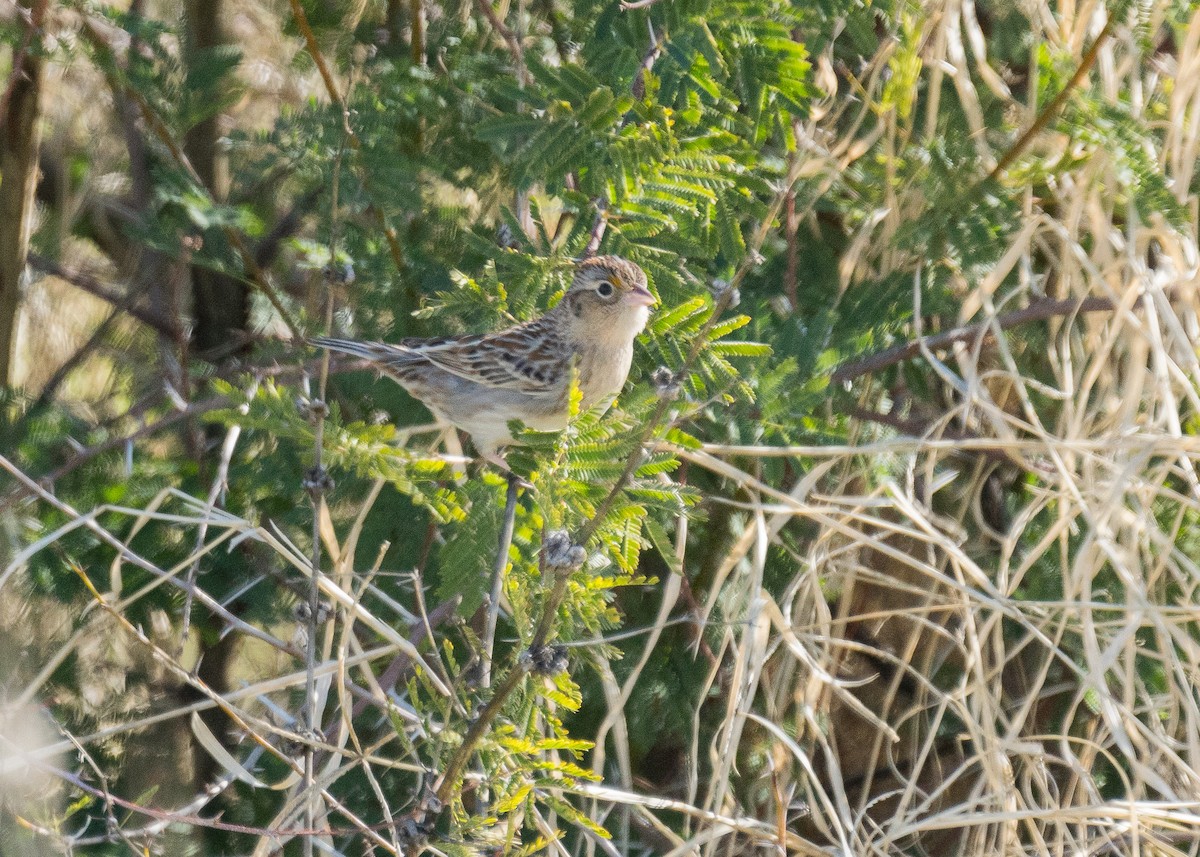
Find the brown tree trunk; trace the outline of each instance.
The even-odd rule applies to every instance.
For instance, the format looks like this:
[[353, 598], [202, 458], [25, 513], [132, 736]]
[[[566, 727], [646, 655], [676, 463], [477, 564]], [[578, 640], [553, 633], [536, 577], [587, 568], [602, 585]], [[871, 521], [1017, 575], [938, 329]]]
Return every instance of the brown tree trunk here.
[[14, 350], [21, 289], [33, 220], [39, 146], [43, 63], [37, 51], [30, 49], [35, 39], [39, 39], [48, 0], [19, 0], [20, 14], [27, 16], [27, 38], [14, 53], [13, 70], [5, 95], [0, 130], [0, 233], [0, 386], [12, 386]]
[[[249, 293], [245, 284], [234, 278], [197, 266], [192, 266], [191, 277], [194, 324], [191, 345], [198, 356], [217, 362], [248, 350]], [[224, 117], [218, 114], [196, 125], [187, 132], [184, 149], [194, 168], [216, 202], [223, 203], [228, 197], [230, 180], [227, 156], [220, 143]], [[200, 52], [230, 43], [223, 27], [224, 0], [186, 0], [186, 57], [190, 60]]]

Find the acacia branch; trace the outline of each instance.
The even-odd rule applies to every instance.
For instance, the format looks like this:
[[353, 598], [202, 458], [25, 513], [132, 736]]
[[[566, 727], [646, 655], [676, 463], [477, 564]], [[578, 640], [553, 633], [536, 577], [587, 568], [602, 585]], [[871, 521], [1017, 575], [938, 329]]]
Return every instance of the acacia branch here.
[[[202, 179], [164, 121], [139, 92], [109, 74], [110, 87], [132, 101], [137, 107], [143, 120], [167, 150], [172, 159], [194, 185], [215, 205], [211, 191]], [[248, 282], [264, 294], [297, 341], [302, 338], [297, 324], [277, 293], [240, 234], [232, 226], [223, 226], [222, 232], [240, 258]], [[88, 17], [82, 31], [91, 43], [99, 50], [106, 54], [115, 67], [120, 65], [115, 50], [101, 31], [97, 22]]]
[[28, 262], [31, 267], [43, 273], [54, 276], [110, 304], [151, 328], [160, 334], [173, 340], [178, 338], [182, 334], [174, 320], [164, 316], [152, 309], [138, 305], [136, 295], [124, 295], [116, 289], [101, 282], [97, 278], [86, 272], [66, 267], [55, 261], [35, 253], [29, 253]]
[[1089, 297], [1081, 299], [1060, 300], [1048, 299], [1039, 300], [1022, 309], [999, 316], [992, 320], [959, 327], [892, 347], [876, 353], [841, 364], [831, 375], [831, 383], [843, 383], [894, 365], [919, 355], [923, 349], [940, 350], [960, 342], [975, 340], [987, 341], [995, 336], [995, 329], [1006, 330], [1026, 323], [1082, 313], [1113, 311], [1115, 305], [1109, 298]]
[[[328, 94], [341, 111], [344, 138], [349, 147], [357, 154], [361, 151], [361, 141], [351, 127], [349, 109], [345, 98], [338, 89], [323, 53], [320, 48], [302, 5], [298, 0], [290, 0], [293, 17], [305, 40], [306, 48], [317, 65]], [[384, 212], [373, 200], [372, 184], [360, 161], [356, 160], [358, 177], [368, 198], [367, 210], [383, 233], [396, 269], [401, 272], [407, 267], [396, 229], [390, 225]]]
[[[747, 250], [746, 255], [734, 276], [718, 297], [708, 318], [695, 335], [683, 362], [675, 374], [676, 378], [686, 377], [703, 350], [707, 335], [734, 301], [741, 283], [759, 261], [759, 250], [780, 213], [786, 197], [799, 177], [800, 160], [793, 156], [785, 179]], [[440, 804], [446, 804], [457, 781], [471, 756], [510, 696], [533, 667], [530, 658], [521, 658], [512, 668], [478, 717], [474, 720], [437, 782], [433, 793]], [[638, 440], [626, 461], [623, 472], [599, 506], [596, 512], [575, 537], [575, 542], [583, 547], [594, 536], [641, 464], [645, 445], [659, 428], [675, 399], [664, 392], [660, 397], [653, 413], [643, 424]], [[537, 652], [545, 646], [553, 630], [554, 618], [567, 594], [571, 569], [555, 568], [555, 585], [543, 605], [540, 619], [528, 651]], [[421, 817], [432, 810], [428, 800], [416, 812]]]
[[1038, 115], [1033, 123], [1006, 152], [981, 184], [986, 184], [998, 178], [1016, 159], [1020, 154], [1037, 136], [1063, 107], [1073, 90], [1079, 86], [1097, 59], [1099, 50], [1111, 35], [1115, 28], [1117, 21], [1116, 16], [1110, 15], [1104, 27], [1082, 58], [1076, 71], [1063, 87]]

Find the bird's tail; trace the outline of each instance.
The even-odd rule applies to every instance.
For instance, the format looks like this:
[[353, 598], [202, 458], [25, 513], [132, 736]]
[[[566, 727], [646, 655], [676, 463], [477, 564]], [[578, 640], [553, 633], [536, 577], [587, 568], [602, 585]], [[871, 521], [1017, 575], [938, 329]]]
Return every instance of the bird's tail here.
[[352, 340], [328, 337], [311, 337], [306, 340], [308, 344], [351, 355], [377, 362], [382, 362], [390, 358], [394, 359], [394, 347], [383, 343]]

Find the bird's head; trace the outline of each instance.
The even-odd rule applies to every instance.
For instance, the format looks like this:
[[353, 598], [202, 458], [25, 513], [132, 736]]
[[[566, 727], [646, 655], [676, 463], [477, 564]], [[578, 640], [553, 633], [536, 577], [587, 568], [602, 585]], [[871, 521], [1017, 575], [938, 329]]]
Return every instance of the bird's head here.
[[647, 286], [646, 274], [638, 265], [616, 256], [599, 256], [584, 260], [577, 265], [572, 283], [563, 299], [563, 307], [574, 317], [577, 329], [592, 336], [607, 338], [619, 337], [630, 341], [645, 328], [649, 315], [649, 307], [658, 302]]

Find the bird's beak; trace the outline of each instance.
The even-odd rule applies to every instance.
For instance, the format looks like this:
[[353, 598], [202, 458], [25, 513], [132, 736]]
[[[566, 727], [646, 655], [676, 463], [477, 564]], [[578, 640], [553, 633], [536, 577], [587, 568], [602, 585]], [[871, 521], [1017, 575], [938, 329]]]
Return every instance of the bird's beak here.
[[652, 293], [642, 286], [633, 286], [625, 297], [625, 301], [629, 304], [635, 306], [644, 306], [648, 307], [657, 303], [657, 299]]

